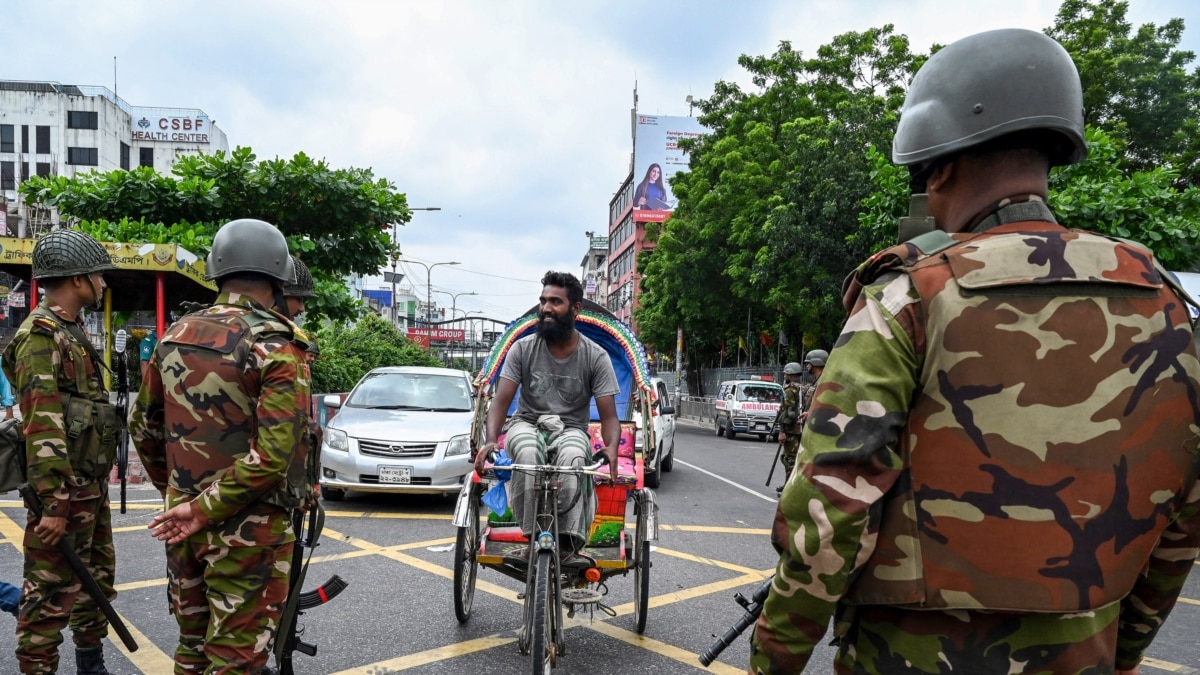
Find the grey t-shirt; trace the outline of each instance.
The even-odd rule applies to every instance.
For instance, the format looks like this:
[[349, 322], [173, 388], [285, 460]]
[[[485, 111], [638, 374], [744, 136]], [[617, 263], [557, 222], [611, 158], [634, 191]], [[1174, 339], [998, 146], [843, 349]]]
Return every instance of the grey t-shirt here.
[[580, 333], [577, 347], [570, 356], [561, 360], [552, 356], [545, 342], [536, 335], [530, 335], [517, 341], [510, 349], [499, 376], [521, 386], [516, 416], [532, 424], [542, 415], [559, 415], [566, 426], [586, 431], [590, 418], [590, 404], [592, 397], [615, 396], [620, 390], [609, 355], [598, 345]]

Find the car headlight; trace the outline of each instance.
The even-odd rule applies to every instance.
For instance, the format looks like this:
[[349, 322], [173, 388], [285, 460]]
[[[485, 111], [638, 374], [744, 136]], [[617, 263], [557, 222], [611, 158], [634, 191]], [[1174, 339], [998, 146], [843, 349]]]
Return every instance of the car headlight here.
[[745, 418], [748, 416], [747, 413], [740, 411], [735, 411], [732, 413], [732, 417], [737, 418]]
[[327, 427], [325, 433], [325, 443], [330, 449], [339, 451], [348, 452], [349, 448], [348, 440], [348, 436], [346, 432], [332, 427]]
[[460, 435], [450, 439], [444, 456], [448, 457], [468, 454], [470, 450], [469, 435]]

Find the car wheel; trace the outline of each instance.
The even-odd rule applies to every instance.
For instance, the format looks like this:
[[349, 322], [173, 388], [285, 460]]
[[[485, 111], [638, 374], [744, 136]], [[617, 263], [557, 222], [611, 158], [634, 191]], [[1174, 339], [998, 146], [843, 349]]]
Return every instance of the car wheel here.
[[725, 437], [729, 440], [735, 440], [736, 433], [731, 425], [726, 429]]
[[715, 432], [718, 437], [724, 436], [724, 431], [722, 426], [720, 422], [720, 418], [718, 417], [714, 419], [715, 427]]
[[[660, 461], [660, 469], [653, 471], [646, 471], [644, 475], [644, 482], [647, 487], [652, 488], [658, 488], [660, 485], [661, 477], [661, 459]], [[659, 453], [661, 453], [661, 446], [659, 449]]]
[[320, 493], [323, 499], [327, 501], [342, 501], [345, 497], [345, 490], [342, 489], [322, 487]]
[[672, 448], [670, 453], [667, 457], [663, 458], [660, 468], [661, 471], [666, 472], [670, 472], [673, 470], [674, 450], [674, 445], [672, 442]]
[[767, 434], [758, 434], [758, 437], [762, 443], [767, 441]]

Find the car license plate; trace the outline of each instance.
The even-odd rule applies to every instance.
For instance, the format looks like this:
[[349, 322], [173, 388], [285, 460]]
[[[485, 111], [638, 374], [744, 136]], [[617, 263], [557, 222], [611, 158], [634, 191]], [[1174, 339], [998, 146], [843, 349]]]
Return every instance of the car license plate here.
[[768, 425], [767, 424], [762, 422], [755, 423], [755, 429], [761, 429], [765, 430], [766, 429]]
[[378, 478], [380, 483], [407, 484], [411, 484], [411, 467], [380, 466]]

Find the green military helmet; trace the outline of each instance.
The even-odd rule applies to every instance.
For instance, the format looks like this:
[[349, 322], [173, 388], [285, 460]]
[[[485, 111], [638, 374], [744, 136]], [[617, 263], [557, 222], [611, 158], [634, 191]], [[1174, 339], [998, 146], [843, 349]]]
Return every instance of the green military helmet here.
[[802, 373], [803, 369], [802, 365], [796, 362], [790, 362], [784, 366], [783, 371], [784, 375], [798, 375]]
[[254, 219], [238, 219], [225, 224], [218, 231], [214, 238], [212, 248], [208, 256], [205, 279], [212, 280], [236, 273], [247, 272], [259, 273], [287, 283], [295, 283], [295, 268], [285, 238], [277, 228], [269, 223]]
[[1041, 33], [1023, 29], [1001, 29], [979, 33], [954, 42], [929, 58], [911, 81], [894, 139], [892, 157], [897, 165], [916, 165], [931, 159], [948, 156], [1016, 132], [1047, 131], [1045, 145], [1053, 165], [1073, 164], [1086, 158], [1082, 89], [1078, 71], [1069, 54], [1057, 41]]
[[70, 229], [56, 229], [37, 240], [32, 253], [32, 279], [40, 279], [83, 275], [117, 269], [108, 253], [98, 241], [89, 235], [79, 231]]
[[297, 257], [293, 257], [293, 262], [296, 279], [294, 283], [289, 283], [285, 285], [284, 293], [285, 297], [292, 297], [309, 298], [316, 297], [315, 288], [315, 283], [310, 271], [306, 264]]
[[812, 366], [823, 368], [826, 364], [829, 354], [827, 351], [820, 349], [816, 349], [808, 352], [805, 357], [804, 362]]

